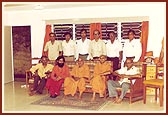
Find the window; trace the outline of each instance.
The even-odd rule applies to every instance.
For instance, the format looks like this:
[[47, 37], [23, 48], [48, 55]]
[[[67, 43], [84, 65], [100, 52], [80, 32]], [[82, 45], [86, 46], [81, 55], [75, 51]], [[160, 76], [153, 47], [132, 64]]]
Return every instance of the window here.
[[[128, 39], [128, 35], [127, 34], [129, 30], [129, 29], [133, 29], [135, 32], [135, 39], [139, 39], [141, 35], [141, 32], [142, 22], [126, 22], [122, 23], [103, 23], [101, 24], [102, 32], [102, 39], [105, 40], [110, 39], [108, 38], [108, 34], [110, 31], [114, 31], [112, 32], [116, 33], [116, 37], [121, 37], [122, 40]], [[80, 33], [81, 29], [86, 29], [87, 31], [87, 38], [90, 38], [90, 24], [54, 24], [53, 27], [54, 27], [54, 31], [56, 34], [57, 39], [60, 40], [65, 40], [64, 33], [66, 32], [70, 32], [75, 39], [80, 39]], [[75, 33], [75, 36], [73, 36], [73, 33]], [[121, 30], [121, 32], [117, 32], [120, 30]], [[118, 28], [122, 27], [121, 28], [121, 29]], [[122, 26], [119, 26], [120, 25]]]
[[128, 34], [127, 36], [129, 29], [131, 29], [135, 31], [135, 39], [139, 39], [141, 35], [141, 32], [142, 22], [129, 22], [125, 23], [121, 23], [121, 38], [124, 39], [128, 39]]
[[90, 39], [90, 24], [75, 24], [75, 37], [76, 39], [80, 39], [81, 38], [80, 31], [81, 33], [81, 29], [86, 29], [87, 31], [86, 35], [88, 39], [89, 37]]
[[116, 35], [117, 38], [117, 23], [103, 23], [101, 24], [102, 32], [102, 39], [105, 40], [110, 39], [108, 37], [108, 33], [111, 31], [113, 31]]
[[56, 33], [56, 39], [59, 40], [65, 40], [64, 34], [67, 32], [70, 32], [73, 37], [73, 24], [55, 24], [53, 25], [54, 29], [54, 33]]

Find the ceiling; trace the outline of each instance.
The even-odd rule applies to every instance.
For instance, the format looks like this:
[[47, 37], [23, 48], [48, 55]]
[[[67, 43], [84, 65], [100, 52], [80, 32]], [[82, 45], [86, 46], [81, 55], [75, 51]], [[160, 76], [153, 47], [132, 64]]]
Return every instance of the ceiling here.
[[[4, 7], [4, 10], [7, 11], [18, 11], [33, 10], [45, 10], [54, 9], [67, 8], [82, 7], [96, 6], [100, 6], [115, 5], [123, 5], [130, 4], [129, 2], [2, 2]], [[132, 4], [133, 2], [130, 3]]]

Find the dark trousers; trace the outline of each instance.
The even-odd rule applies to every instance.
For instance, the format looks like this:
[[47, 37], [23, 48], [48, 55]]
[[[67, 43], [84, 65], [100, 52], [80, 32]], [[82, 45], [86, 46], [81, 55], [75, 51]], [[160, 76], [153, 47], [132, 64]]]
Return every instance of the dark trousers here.
[[[109, 61], [112, 61], [113, 63], [113, 71], [115, 71], [121, 68], [118, 68], [119, 61], [119, 57], [107, 57], [108, 62]], [[113, 76], [113, 80], [115, 80], [117, 76]]]
[[[46, 84], [46, 79], [45, 78], [41, 78], [38, 76], [34, 76], [34, 83], [33, 90], [38, 91], [36, 92], [42, 93], [44, 88]], [[40, 80], [40, 84], [39, 82]]]

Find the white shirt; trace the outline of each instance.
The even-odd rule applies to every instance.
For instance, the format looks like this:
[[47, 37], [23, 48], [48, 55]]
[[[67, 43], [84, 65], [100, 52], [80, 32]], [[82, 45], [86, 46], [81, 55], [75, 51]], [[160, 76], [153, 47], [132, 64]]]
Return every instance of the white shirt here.
[[48, 51], [48, 56], [49, 60], [55, 60], [59, 55], [59, 51], [62, 51], [61, 43], [60, 42], [55, 40], [53, 45], [51, 42], [52, 41], [48, 41], [45, 46], [44, 51]]
[[66, 56], [70, 56], [75, 55], [75, 46], [76, 46], [74, 41], [73, 40], [69, 40], [67, 43], [66, 40], [63, 40], [62, 45], [63, 55]]
[[107, 56], [110, 57], [119, 57], [119, 52], [122, 51], [122, 45], [119, 40], [114, 40], [113, 44], [112, 42], [111, 44], [111, 40], [108, 40], [106, 46]]
[[83, 43], [82, 39], [76, 41], [77, 45], [76, 43], [76, 59], [78, 59], [80, 53], [81, 54], [89, 54], [89, 50], [90, 40], [86, 38]]
[[90, 43], [89, 50], [89, 54], [91, 60], [93, 57], [99, 57], [101, 55], [106, 55], [106, 48], [105, 44], [103, 40], [99, 39], [97, 42], [94, 40], [93, 39]]
[[[117, 73], [121, 74], [130, 75], [134, 75], [139, 73], [139, 69], [137, 67], [133, 66], [128, 70], [127, 71], [127, 67], [124, 67], [118, 70], [117, 69]], [[120, 82], [120, 86], [123, 82], [131, 83], [130, 82], [128, 79], [128, 78], [122, 78], [124, 79], [120, 79], [119, 84]]]
[[135, 56], [134, 62], [137, 62], [140, 58], [142, 51], [142, 47], [139, 39], [133, 39], [130, 43], [129, 40], [126, 41], [124, 45], [123, 51], [123, 55], [126, 57], [131, 57]]

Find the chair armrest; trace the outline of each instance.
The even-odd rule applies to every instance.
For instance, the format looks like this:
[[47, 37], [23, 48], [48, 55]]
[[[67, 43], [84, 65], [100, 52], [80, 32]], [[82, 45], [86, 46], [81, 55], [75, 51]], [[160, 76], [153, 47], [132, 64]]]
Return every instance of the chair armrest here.
[[26, 78], [32, 78], [32, 72], [30, 70], [26, 70]]

